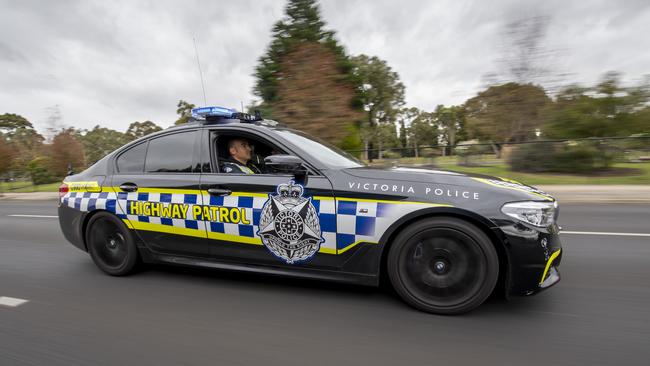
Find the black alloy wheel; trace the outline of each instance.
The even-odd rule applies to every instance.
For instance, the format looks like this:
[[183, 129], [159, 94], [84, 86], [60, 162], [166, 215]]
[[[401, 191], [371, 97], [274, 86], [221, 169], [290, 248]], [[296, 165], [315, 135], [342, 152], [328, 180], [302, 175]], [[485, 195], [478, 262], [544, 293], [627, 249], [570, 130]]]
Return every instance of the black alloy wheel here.
[[495, 286], [498, 278], [499, 263], [496, 251], [489, 239], [482, 231], [470, 223], [456, 218], [438, 217], [421, 220], [411, 225], [401, 232], [390, 249], [387, 265], [390, 279], [393, 286], [402, 299], [415, 308], [428, 312], [448, 315], [465, 313], [477, 307], [488, 298]]
[[138, 254], [137, 249], [130, 232], [123, 222], [118, 218], [111, 214], [106, 212], [100, 212], [92, 217], [88, 223], [85, 235], [87, 248], [90, 255], [96, 265], [103, 271], [110, 275], [117, 276], [121, 276], [126, 275], [132, 272], [138, 263]]

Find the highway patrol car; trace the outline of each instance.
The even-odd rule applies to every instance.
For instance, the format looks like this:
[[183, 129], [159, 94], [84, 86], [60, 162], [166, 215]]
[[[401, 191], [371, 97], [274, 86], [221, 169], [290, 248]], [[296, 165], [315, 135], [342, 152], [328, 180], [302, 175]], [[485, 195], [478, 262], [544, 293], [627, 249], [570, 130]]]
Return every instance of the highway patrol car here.
[[[407, 303], [420, 310], [441, 314], [459, 314], [479, 306], [496, 289], [507, 294], [532, 295], [559, 282], [558, 267], [561, 257], [556, 200], [544, 192], [510, 180], [433, 170], [394, 167], [389, 169], [372, 168], [321, 140], [271, 121], [219, 107], [193, 109], [193, 122], [152, 134], [123, 146], [81, 173], [67, 177], [60, 188], [59, 219], [65, 237], [74, 245], [88, 253], [99, 268], [110, 275], [127, 275], [140, 263], [165, 263], [260, 272], [372, 285], [385, 279]], [[235, 141], [250, 150], [250, 157], [233, 162]], [[251, 168], [232, 170], [233, 163]]]

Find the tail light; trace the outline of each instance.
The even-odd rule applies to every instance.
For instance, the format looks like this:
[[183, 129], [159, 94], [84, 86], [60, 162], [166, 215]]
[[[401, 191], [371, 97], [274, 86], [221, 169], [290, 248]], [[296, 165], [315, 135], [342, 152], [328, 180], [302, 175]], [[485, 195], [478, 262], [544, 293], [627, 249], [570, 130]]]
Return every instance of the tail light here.
[[59, 187], [58, 191], [59, 193], [59, 197], [61, 198], [65, 196], [68, 193], [69, 189], [68, 185], [66, 183], [62, 183]]

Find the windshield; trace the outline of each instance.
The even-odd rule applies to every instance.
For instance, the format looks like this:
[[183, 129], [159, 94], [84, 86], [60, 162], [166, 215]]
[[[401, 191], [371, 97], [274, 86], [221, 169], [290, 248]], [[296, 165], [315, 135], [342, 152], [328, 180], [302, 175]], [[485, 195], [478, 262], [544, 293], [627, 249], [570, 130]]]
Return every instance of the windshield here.
[[351, 155], [338, 148], [312, 136], [293, 130], [283, 130], [277, 130], [275, 131], [307, 152], [312, 156], [331, 169], [336, 168], [352, 168], [366, 166], [363, 163]]

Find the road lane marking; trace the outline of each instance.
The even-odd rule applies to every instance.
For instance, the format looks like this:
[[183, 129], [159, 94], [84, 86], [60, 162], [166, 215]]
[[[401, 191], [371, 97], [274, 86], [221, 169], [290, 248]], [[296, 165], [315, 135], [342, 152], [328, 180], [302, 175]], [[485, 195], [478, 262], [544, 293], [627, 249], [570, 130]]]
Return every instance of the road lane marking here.
[[12, 307], [16, 307], [28, 302], [28, 300], [16, 298], [1, 296], [0, 299], [0, 305], [5, 306]]
[[58, 216], [56, 215], [36, 215], [18, 214], [11, 214], [6, 216], [15, 217], [20, 217], [39, 218], [58, 218]]
[[631, 233], [609, 232], [593, 232], [571, 231], [562, 231], [559, 233], [563, 234], [584, 235], [593, 235], [616, 236], [622, 236], [643, 237], [650, 237], [650, 233]]

